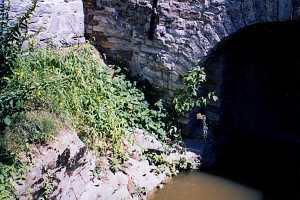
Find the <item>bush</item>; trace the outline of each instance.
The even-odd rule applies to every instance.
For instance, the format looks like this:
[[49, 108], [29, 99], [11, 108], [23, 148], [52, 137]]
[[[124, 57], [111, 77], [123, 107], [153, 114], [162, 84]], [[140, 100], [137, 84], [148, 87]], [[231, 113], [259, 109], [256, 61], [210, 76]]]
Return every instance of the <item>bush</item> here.
[[24, 15], [19, 17], [18, 19], [10, 19], [9, 13], [10, 7], [10, 1], [4, 1], [4, 3], [0, 3], [0, 77], [11, 71], [19, 54], [21, 51], [21, 47], [26, 38], [27, 30], [27, 22], [35, 9], [37, 5], [37, 0], [32, 0], [32, 4], [30, 8], [26, 11]]
[[13, 116], [11, 124], [7, 127], [3, 134], [2, 149], [5, 149], [6, 157], [10, 157], [18, 160], [23, 154], [30, 153], [29, 145], [34, 144], [44, 144], [54, 138], [54, 137], [63, 126], [62, 122], [55, 116], [44, 111], [33, 111], [31, 112], [23, 113], [19, 113]]
[[[200, 65], [195, 67], [184, 75], [183, 80], [184, 84], [182, 88], [178, 89], [174, 98], [173, 103], [175, 111], [180, 114], [183, 115], [191, 111], [195, 108], [199, 108], [203, 110], [207, 106], [209, 102], [214, 102], [218, 100], [218, 98], [213, 91], [207, 91], [206, 85], [207, 81], [207, 76], [204, 68], [200, 62]], [[198, 112], [196, 117], [202, 121], [202, 132], [203, 138], [208, 138], [208, 130], [209, 128], [207, 122], [206, 115]]]
[[214, 92], [210, 91], [206, 91], [205, 87], [206, 81], [207, 83], [207, 78], [204, 67], [200, 66], [197, 66], [185, 74], [183, 78], [183, 83], [184, 83], [183, 87], [178, 90], [173, 100], [173, 102], [175, 109], [178, 113], [185, 113], [190, 111], [194, 108], [198, 107], [199, 108], [205, 108], [209, 102], [213, 101], [217, 101], [217, 96], [215, 96]]
[[18, 199], [15, 195], [15, 191], [14, 184], [25, 174], [27, 170], [27, 166], [30, 166], [29, 160], [23, 158], [31, 158], [31, 144], [43, 144], [48, 141], [52, 139], [53, 137], [58, 131], [62, 127], [62, 123], [54, 116], [46, 112], [42, 111], [37, 112], [19, 113], [17, 116], [13, 116], [11, 124], [6, 129], [3, 134], [3, 138], [1, 138], [0, 143], [0, 199], [6, 200], [11, 199]]
[[0, 200], [13, 200], [18, 198], [15, 196], [15, 192], [14, 183], [16, 179], [16, 177], [21, 177], [21, 176], [24, 172], [25, 168], [23, 165], [19, 164], [7, 165], [0, 162]]
[[1, 89], [0, 98], [0, 117], [2, 124], [0, 144], [0, 199], [14, 199], [14, 182], [26, 172], [26, 166], [21, 157], [29, 153], [31, 144], [42, 144], [50, 140], [63, 126], [61, 119], [74, 127], [88, 147], [98, 154], [112, 157], [112, 167], [117, 167], [126, 157], [122, 141], [124, 137], [136, 128], [141, 128], [161, 139], [165, 138], [165, 125], [162, 121], [165, 116], [161, 102], [156, 103], [156, 110], [150, 109], [142, 93], [117, 70], [109, 67], [102, 63], [91, 45], [84, 45], [60, 50], [38, 49], [25, 52], [17, 57], [11, 74], [2, 78], [5, 83], [6, 87]]
[[[0, 100], [0, 131], [3, 131], [5, 124], [10, 124], [11, 120], [8, 115], [16, 111], [15, 109], [20, 108], [21, 98], [24, 94], [20, 87], [19, 90], [6, 92], [6, 81], [2, 76], [9, 76], [12, 69], [14, 68], [16, 60], [21, 52], [21, 46], [26, 38], [27, 28], [27, 22], [34, 10], [37, 4], [37, 0], [32, 0], [32, 5], [25, 13], [25, 14], [17, 19], [10, 19], [9, 15], [10, 5], [10, 1], [5, 1], [0, 4], [0, 91], [1, 95]], [[8, 141], [2, 137], [7, 136], [2, 133], [0, 135], [0, 199], [7, 200], [12, 199], [16, 199], [14, 192], [14, 187], [13, 183], [15, 178], [21, 176], [25, 167], [10, 154], [6, 146]]]
[[[88, 45], [85, 45], [59, 51], [43, 49], [32, 51], [19, 57], [16, 61], [16, 66], [11, 77], [5, 79], [8, 86], [0, 96], [0, 105], [10, 107], [0, 111], [6, 115], [3, 120], [7, 124], [14, 113], [11, 111], [18, 112], [24, 110], [33, 110], [38, 108], [42, 108], [48, 110], [53, 113], [59, 113], [63, 118], [68, 119], [77, 130], [82, 138], [90, 148], [101, 154], [111, 151], [115, 156], [123, 155], [122, 142], [122, 138], [128, 133], [136, 128], [140, 128], [154, 134], [162, 140], [165, 136], [165, 124], [161, 121], [165, 116], [160, 102], [156, 104], [157, 110], [149, 109], [143, 94], [120, 74], [115, 70], [101, 63], [92, 46]], [[12, 95], [15, 98], [7, 98]], [[8, 110], [11, 112], [3, 112]]]

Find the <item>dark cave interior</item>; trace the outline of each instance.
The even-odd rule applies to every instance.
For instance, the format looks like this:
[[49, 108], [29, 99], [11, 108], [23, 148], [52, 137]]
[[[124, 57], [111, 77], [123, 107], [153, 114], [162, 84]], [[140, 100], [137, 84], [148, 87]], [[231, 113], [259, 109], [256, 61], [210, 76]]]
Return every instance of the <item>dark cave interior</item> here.
[[288, 22], [264, 23], [249, 26], [230, 36], [216, 48], [215, 55], [223, 57], [221, 65], [223, 69], [222, 75], [220, 124], [216, 133], [217, 149], [218, 158], [215, 165], [209, 170], [213, 173], [224, 176], [254, 187], [264, 192], [266, 199], [280, 199], [293, 200], [300, 199], [300, 79], [300, 54], [298, 49], [300, 45], [300, 22]]

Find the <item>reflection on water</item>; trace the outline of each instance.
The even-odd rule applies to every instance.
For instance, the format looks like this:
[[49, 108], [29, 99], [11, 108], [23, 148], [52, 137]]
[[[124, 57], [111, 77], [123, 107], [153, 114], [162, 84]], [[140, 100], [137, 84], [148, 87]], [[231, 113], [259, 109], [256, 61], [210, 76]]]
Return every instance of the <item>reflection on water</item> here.
[[263, 200], [262, 194], [258, 191], [228, 180], [207, 174], [198, 172], [192, 172], [194, 173], [182, 174], [176, 177], [161, 190], [157, 191], [150, 199], [151, 200], [207, 200]]

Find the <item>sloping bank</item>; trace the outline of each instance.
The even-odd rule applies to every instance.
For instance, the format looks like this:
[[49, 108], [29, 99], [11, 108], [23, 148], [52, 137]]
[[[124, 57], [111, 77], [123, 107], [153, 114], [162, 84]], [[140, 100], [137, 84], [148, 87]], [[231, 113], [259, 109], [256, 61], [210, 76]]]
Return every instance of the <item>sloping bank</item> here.
[[2, 79], [0, 103], [1, 107], [0, 174], [0, 199], [142, 199], [147, 197], [149, 193], [179, 171], [198, 167], [200, 161], [195, 154], [187, 151], [168, 138], [168, 127], [164, 122], [166, 115], [160, 102], [154, 106], [150, 107], [145, 100], [143, 94], [121, 74], [117, 70], [107, 66], [102, 62], [94, 48], [87, 44], [68, 49], [56, 50], [36, 50], [32, 48], [20, 55], [12, 74]]

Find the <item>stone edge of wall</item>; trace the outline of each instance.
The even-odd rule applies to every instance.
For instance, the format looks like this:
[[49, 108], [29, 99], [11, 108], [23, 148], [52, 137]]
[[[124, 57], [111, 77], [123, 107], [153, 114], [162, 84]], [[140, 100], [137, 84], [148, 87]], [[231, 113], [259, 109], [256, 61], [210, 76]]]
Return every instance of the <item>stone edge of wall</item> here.
[[[84, 17], [83, 0], [71, 0], [67, 1], [63, 0], [38, 0], [37, 6], [33, 14], [28, 23], [28, 36], [40, 47], [51, 47], [56, 48], [70, 46], [83, 43], [85, 42], [84, 31]], [[31, 0], [12, 0], [11, 3], [10, 15], [11, 19], [19, 17], [26, 11], [31, 4]], [[24, 47], [28, 46], [28, 41], [24, 43]]]

